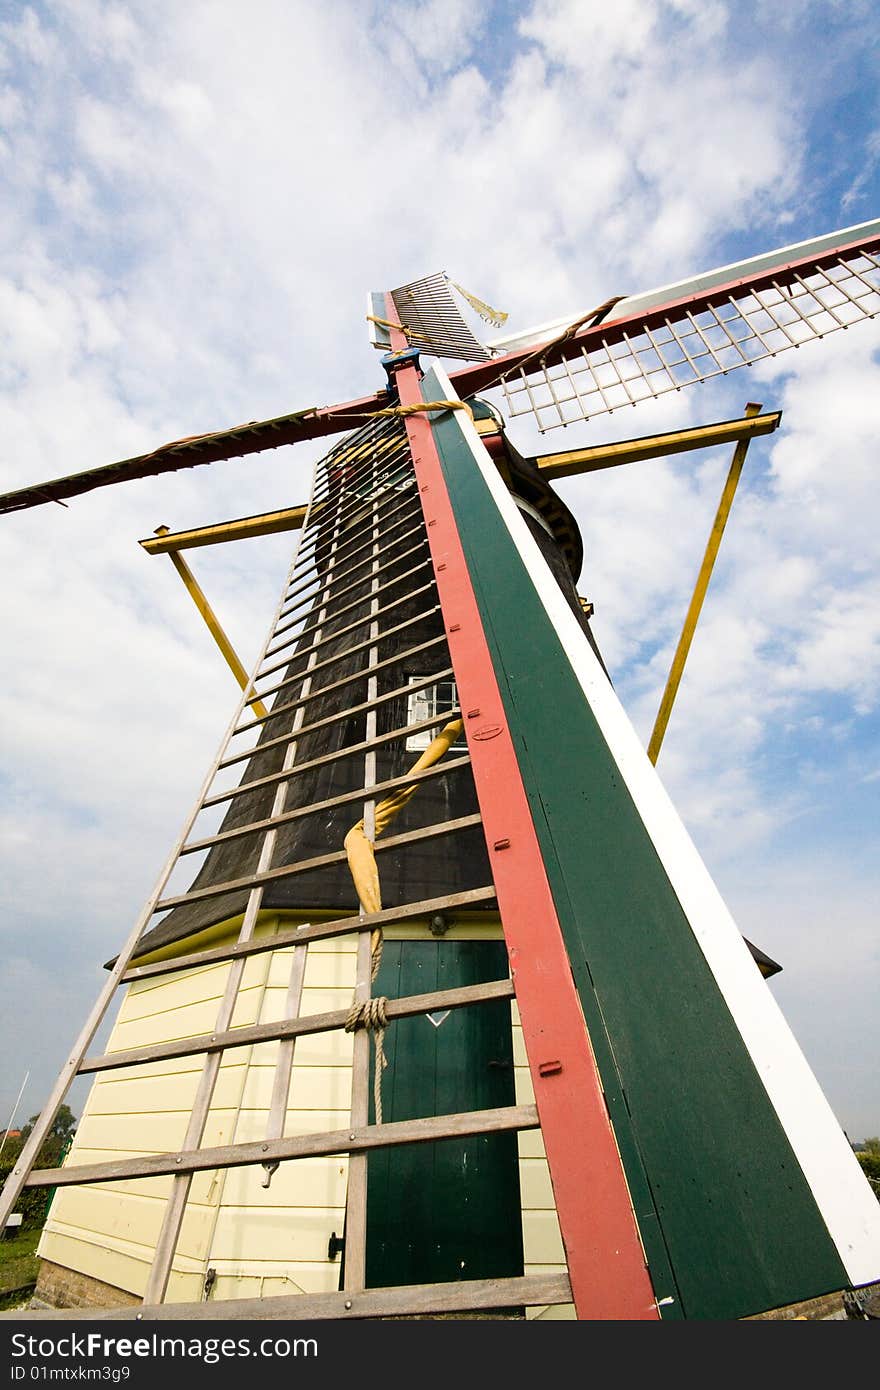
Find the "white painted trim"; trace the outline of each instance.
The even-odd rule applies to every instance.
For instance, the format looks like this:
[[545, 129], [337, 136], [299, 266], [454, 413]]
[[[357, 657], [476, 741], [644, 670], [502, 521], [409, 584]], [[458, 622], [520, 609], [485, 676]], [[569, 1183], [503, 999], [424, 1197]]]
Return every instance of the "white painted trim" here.
[[[795, 1153], [844, 1266], [854, 1286], [880, 1280], [880, 1208], [841, 1127], [743, 939], [585, 635], [560, 590], [472, 423], [459, 412], [454, 415], [498, 508], [619, 769], [694, 934]], [[443, 370], [435, 366], [441, 397], [455, 399], [455, 391]]]

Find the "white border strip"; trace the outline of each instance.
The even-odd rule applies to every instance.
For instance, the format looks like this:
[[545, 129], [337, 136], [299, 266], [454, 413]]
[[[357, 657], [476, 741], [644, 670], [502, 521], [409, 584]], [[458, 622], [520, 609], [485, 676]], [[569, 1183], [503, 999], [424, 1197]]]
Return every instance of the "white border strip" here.
[[[841, 1127], [757, 966], [576, 618], [571, 611], [472, 423], [456, 411], [455, 416], [598, 724], [796, 1156], [853, 1285], [880, 1280], [880, 1207]], [[444, 399], [454, 399], [456, 394], [444, 371], [433, 365]]]

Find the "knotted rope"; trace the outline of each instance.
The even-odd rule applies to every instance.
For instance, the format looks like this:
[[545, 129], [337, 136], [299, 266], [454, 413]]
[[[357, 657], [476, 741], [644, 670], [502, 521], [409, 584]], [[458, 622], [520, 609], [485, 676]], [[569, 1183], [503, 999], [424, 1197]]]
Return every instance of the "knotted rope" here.
[[388, 1062], [384, 1053], [384, 1035], [387, 1024], [387, 997], [378, 996], [356, 1004], [352, 1008], [345, 1024], [345, 1032], [352, 1032], [361, 1027], [374, 1035], [375, 1062], [374, 1067], [374, 1094], [375, 1120], [377, 1125], [382, 1125], [382, 1104], [381, 1081], [382, 1073]]

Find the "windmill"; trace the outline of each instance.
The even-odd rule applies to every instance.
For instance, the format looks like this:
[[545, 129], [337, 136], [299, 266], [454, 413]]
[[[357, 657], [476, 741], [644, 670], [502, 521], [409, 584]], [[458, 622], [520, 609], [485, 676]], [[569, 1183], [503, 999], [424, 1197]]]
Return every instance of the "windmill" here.
[[[745, 1318], [880, 1279], [880, 1215], [866, 1179], [764, 982], [775, 965], [739, 934], [652, 766], [748, 441], [777, 427], [780, 416], [753, 408], [737, 421], [525, 459], [506, 436], [503, 416], [530, 413], [543, 431], [641, 403], [873, 317], [880, 302], [880, 223], [870, 223], [483, 344], [467, 328], [443, 274], [370, 296], [367, 319], [387, 380], [361, 399], [169, 443], [149, 454], [0, 497], [8, 512], [124, 481], [318, 437], [342, 435], [317, 465], [308, 503], [265, 516], [150, 539], [145, 548], [169, 552], [192, 588], [181, 549], [246, 535], [298, 529], [298, 549], [254, 672], [237, 671], [243, 694], [157, 886], [121, 950], [0, 1201], [4, 1222], [25, 1185], [58, 1188], [43, 1249], [45, 1300], [103, 1307], [106, 1316], [379, 1317], [489, 1311], [611, 1319]], [[737, 451], [650, 751], [642, 749], [614, 693], [576, 586], [582, 558], [577, 524], [552, 487], [553, 478], [728, 441]], [[59, 1170], [31, 1166], [74, 1075], [97, 1076], [73, 1152]], [[128, 988], [106, 1053], [88, 1056], [91, 1039], [121, 985]]]

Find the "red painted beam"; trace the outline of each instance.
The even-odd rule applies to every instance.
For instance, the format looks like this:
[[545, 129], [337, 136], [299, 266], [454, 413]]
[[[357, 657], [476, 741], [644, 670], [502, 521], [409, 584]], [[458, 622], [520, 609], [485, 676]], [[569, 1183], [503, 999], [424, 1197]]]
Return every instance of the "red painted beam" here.
[[[501, 916], [577, 1314], [581, 1320], [655, 1320], [659, 1316], [624, 1175], [508, 726], [428, 416], [416, 415], [405, 419], [422, 504]], [[418, 369], [410, 365], [396, 372], [401, 404], [421, 403]], [[405, 345], [400, 334], [392, 333], [394, 349]]]
[[354, 429], [360, 424], [366, 414], [389, 404], [389, 393], [385, 390], [355, 400], [262, 421], [253, 421], [228, 429], [169, 442], [148, 453], [75, 474], [69, 475], [0, 495], [0, 514], [26, 509], [52, 501], [59, 503], [104, 486], [185, 469]]

